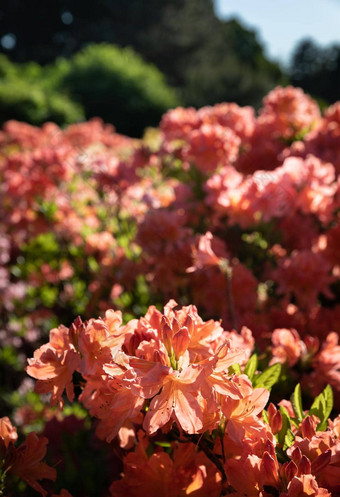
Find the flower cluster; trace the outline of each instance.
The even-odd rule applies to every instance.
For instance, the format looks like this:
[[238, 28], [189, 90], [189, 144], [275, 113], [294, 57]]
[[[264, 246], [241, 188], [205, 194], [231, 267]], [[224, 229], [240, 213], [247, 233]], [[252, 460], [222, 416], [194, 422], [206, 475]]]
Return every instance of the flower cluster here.
[[[103, 479], [104, 496], [139, 495], [147, 490], [152, 495], [233, 495], [294, 497], [339, 495], [339, 459], [340, 323], [340, 179], [340, 102], [320, 113], [317, 103], [297, 88], [275, 88], [265, 98], [257, 116], [254, 109], [227, 102], [199, 109], [174, 108], [164, 115], [158, 128], [147, 130], [142, 140], [127, 138], [97, 119], [61, 130], [51, 122], [39, 128], [10, 120], [0, 133], [0, 287], [0, 372], [6, 380], [0, 391], [4, 395], [0, 416], [9, 416], [23, 433], [43, 429], [54, 420], [66, 427], [69, 416], [80, 416], [83, 429], [74, 430], [91, 442], [91, 447], [107, 447], [116, 458], [114, 464], [100, 451], [112, 480]], [[67, 480], [72, 472], [66, 468], [56, 482], [57, 492], [67, 496], [66, 487], [76, 497], [78, 492]], [[13, 453], [27, 449], [14, 448], [14, 439], [5, 447]], [[6, 461], [5, 484], [13, 477]], [[12, 473], [29, 483], [22, 474]], [[242, 477], [246, 467], [248, 479]]]
[[[96, 430], [98, 437], [110, 443], [117, 436], [121, 447], [130, 452], [123, 458], [124, 467], [122, 479], [114, 481], [110, 488], [112, 497], [127, 495], [139, 496], [148, 489], [151, 495], [169, 495], [170, 487], [173, 495], [206, 495], [207, 490], [217, 497], [224, 491], [231, 495], [267, 496], [273, 492], [280, 497], [305, 495], [326, 496], [336, 495], [339, 490], [339, 417], [332, 422], [327, 420], [332, 410], [332, 391], [328, 385], [316, 399], [308, 412], [303, 411], [300, 384], [295, 389], [290, 401], [282, 401], [279, 410], [272, 402], [266, 411], [271, 389], [279, 379], [281, 368], [280, 363], [292, 366], [307, 352], [307, 346], [293, 330], [276, 330], [273, 335], [272, 365], [260, 372], [256, 354], [252, 354], [254, 343], [250, 329], [243, 328], [240, 334], [225, 331], [219, 322], [202, 320], [193, 305], [177, 308], [176, 301], [169, 301], [162, 313], [152, 306], [143, 317], [123, 324], [120, 311], [107, 311], [104, 317], [83, 322], [78, 318], [68, 329], [64, 326], [51, 330], [49, 342], [36, 351], [26, 371], [37, 380], [36, 392], [51, 394], [49, 402], [63, 406], [63, 391], [71, 402], [74, 398], [72, 377], [75, 371], [81, 374], [84, 382], [79, 399], [92, 416], [99, 420]], [[327, 346], [314, 356], [315, 363], [329, 363]], [[327, 342], [334, 351], [334, 336], [328, 336]], [[247, 467], [247, 479], [240, 477]], [[155, 445], [150, 455], [150, 443]], [[162, 450], [165, 445], [169, 452]]]

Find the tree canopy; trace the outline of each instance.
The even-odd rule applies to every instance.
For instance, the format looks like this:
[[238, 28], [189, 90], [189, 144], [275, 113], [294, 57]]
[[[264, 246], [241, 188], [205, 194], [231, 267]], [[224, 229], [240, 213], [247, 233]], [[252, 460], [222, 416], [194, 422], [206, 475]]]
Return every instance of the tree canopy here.
[[[212, 0], [147, 0], [99, 0], [94, 3], [89, 0], [51, 0], [47, 2], [40, 0], [15, 0], [3, 0], [0, 15], [0, 37], [3, 41], [3, 51], [15, 61], [20, 62], [34, 60], [42, 64], [50, 63], [58, 56], [69, 57], [89, 43], [107, 42], [124, 47], [131, 46], [148, 61], [156, 65], [166, 76], [168, 83], [177, 88], [184, 104], [197, 106], [225, 101], [234, 101], [240, 104], [258, 104], [265, 93], [278, 83], [282, 83], [282, 74], [278, 64], [271, 62], [267, 59], [255, 33], [243, 27], [237, 20], [223, 21], [216, 17]], [[12, 37], [12, 46], [6, 49], [3, 38], [7, 35]]]
[[340, 44], [333, 44], [326, 47], [321, 47], [311, 39], [305, 39], [300, 42], [295, 51], [292, 58], [290, 70], [292, 83], [303, 88], [307, 92], [315, 97], [320, 98], [328, 103], [333, 103], [340, 99]]

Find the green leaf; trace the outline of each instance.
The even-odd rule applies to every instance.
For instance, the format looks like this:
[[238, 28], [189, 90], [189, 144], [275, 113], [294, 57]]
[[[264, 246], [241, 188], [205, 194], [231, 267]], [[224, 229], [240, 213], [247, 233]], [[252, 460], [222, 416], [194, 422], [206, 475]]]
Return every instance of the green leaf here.
[[53, 306], [57, 300], [58, 296], [58, 288], [45, 285], [41, 287], [41, 291], [40, 296], [42, 304], [47, 307], [53, 307]]
[[95, 273], [98, 272], [100, 267], [95, 257], [91, 256], [87, 259], [88, 261], [88, 265], [91, 271]]
[[253, 354], [250, 358], [245, 367], [244, 372], [249, 378], [252, 381], [258, 366], [258, 358], [256, 354]]
[[261, 249], [266, 250], [268, 247], [268, 242], [264, 239], [262, 234], [259, 232], [255, 231], [251, 233], [246, 233], [242, 235], [242, 240], [249, 244], [253, 245], [260, 248]]
[[242, 374], [240, 366], [238, 363], [232, 364], [234, 365], [229, 366], [228, 370], [229, 374]]
[[165, 448], [171, 448], [171, 443], [169, 442], [161, 441], [157, 441], [153, 443], [157, 446], [159, 446]]
[[295, 426], [297, 428], [299, 428], [300, 424], [300, 421], [296, 418], [290, 418], [291, 424]]
[[288, 429], [284, 439], [283, 448], [283, 450], [285, 450], [291, 446], [294, 442], [295, 441], [295, 437], [291, 430], [292, 429]]
[[53, 200], [51, 201], [41, 199], [37, 202], [43, 215], [48, 219], [52, 221], [54, 220], [54, 216], [58, 209], [57, 205]]
[[317, 416], [321, 419], [323, 419], [323, 415], [326, 408], [324, 399], [323, 392], [317, 396], [314, 400], [310, 409], [308, 413], [309, 415], [313, 415], [313, 414]]
[[325, 431], [327, 427], [327, 419], [325, 419], [317, 425], [316, 430], [319, 431]]
[[270, 366], [270, 367], [262, 373], [256, 376], [253, 383], [255, 388], [263, 387], [269, 390], [275, 384], [276, 384], [279, 379], [281, 371], [281, 366], [280, 362]]
[[333, 406], [333, 394], [332, 389], [328, 384], [323, 391], [315, 399], [308, 413], [309, 415], [313, 415], [317, 416], [320, 420], [318, 427], [317, 425], [317, 430], [321, 431], [326, 429], [327, 425], [327, 420], [332, 410]]
[[266, 410], [263, 410], [262, 413], [262, 420], [267, 424], [269, 424], [269, 420], [268, 415]]
[[279, 443], [283, 446], [284, 446], [286, 437], [288, 430], [291, 430], [291, 423], [289, 414], [287, 410], [284, 406], [280, 406], [280, 411], [282, 419], [282, 425], [281, 429], [277, 435], [277, 439]]
[[297, 384], [295, 388], [293, 393], [290, 398], [296, 418], [301, 422], [304, 417], [302, 403], [301, 385]]
[[284, 449], [282, 448], [277, 445], [275, 449], [276, 455], [279, 463], [283, 464], [290, 461], [290, 460], [286, 452], [286, 451], [282, 450]]
[[323, 396], [322, 393], [316, 397], [308, 413], [310, 415], [314, 415], [316, 416], [321, 420], [319, 421], [323, 421], [324, 417], [324, 413], [326, 409], [325, 401]]
[[334, 402], [333, 392], [331, 386], [329, 385], [327, 385], [323, 391], [325, 399], [326, 407], [325, 415], [325, 419], [328, 419], [332, 411]]

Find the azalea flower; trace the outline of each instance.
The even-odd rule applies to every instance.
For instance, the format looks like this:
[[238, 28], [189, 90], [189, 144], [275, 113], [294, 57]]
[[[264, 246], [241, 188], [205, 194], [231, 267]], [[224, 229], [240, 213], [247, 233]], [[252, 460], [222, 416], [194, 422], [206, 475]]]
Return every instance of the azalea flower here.
[[6, 483], [6, 475], [13, 475], [23, 480], [43, 496], [47, 497], [47, 492], [37, 481], [45, 479], [56, 480], [56, 470], [42, 461], [46, 454], [46, 448], [48, 441], [45, 437], [40, 438], [33, 432], [28, 434], [25, 441], [18, 447], [14, 445], [17, 438], [16, 429], [12, 425], [9, 418], [0, 418], [0, 454], [1, 456], [0, 469], [3, 475], [2, 483]]

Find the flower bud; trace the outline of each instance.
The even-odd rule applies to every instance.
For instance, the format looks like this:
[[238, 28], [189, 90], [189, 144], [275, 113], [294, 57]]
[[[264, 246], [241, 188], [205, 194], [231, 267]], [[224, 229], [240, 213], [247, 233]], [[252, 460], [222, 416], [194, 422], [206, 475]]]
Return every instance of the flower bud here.
[[262, 484], [265, 486], [270, 486], [277, 487], [279, 483], [279, 478], [277, 468], [277, 464], [273, 457], [267, 452], [264, 452], [260, 467]]
[[316, 432], [315, 429], [315, 424], [311, 417], [309, 416], [308, 416], [302, 421], [301, 425], [301, 429], [302, 437], [304, 438], [308, 438], [310, 441]]
[[310, 474], [311, 472], [311, 461], [304, 455], [303, 455], [299, 464], [298, 469], [298, 474], [299, 476], [302, 475]]
[[178, 362], [179, 357], [182, 356], [187, 349], [190, 342], [190, 335], [188, 330], [185, 326], [175, 334], [172, 341], [172, 345], [175, 356], [175, 358]]
[[330, 462], [332, 453], [331, 449], [328, 449], [317, 457], [312, 463], [311, 467], [312, 469], [312, 473], [316, 475], [321, 474], [321, 473]]

